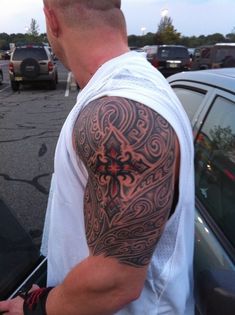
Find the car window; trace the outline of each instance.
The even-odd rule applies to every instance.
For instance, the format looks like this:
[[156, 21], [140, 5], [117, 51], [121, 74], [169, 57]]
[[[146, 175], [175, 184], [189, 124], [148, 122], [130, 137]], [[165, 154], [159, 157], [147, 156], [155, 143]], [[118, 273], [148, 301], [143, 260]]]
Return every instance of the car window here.
[[160, 47], [158, 50], [158, 56], [163, 59], [176, 58], [176, 59], [183, 58], [188, 58], [189, 56], [187, 49], [180, 47]]
[[222, 47], [224, 48], [220, 47], [222, 48], [217, 48], [216, 51], [216, 55], [215, 60], [216, 62], [220, 62], [224, 60], [226, 57], [231, 56], [235, 57], [235, 46], [234, 48], [230, 47]]
[[156, 55], [158, 48], [158, 46], [147, 46], [149, 47], [144, 47], [144, 50], [147, 54], [147, 59], [151, 59], [154, 58], [155, 54]]
[[229, 47], [222, 47], [216, 48], [215, 58], [215, 62], [220, 63], [222, 67], [234, 67], [235, 65], [235, 47], [231, 47], [227, 46]]
[[206, 47], [206, 48], [201, 49], [201, 58], [206, 59], [210, 58], [211, 52], [211, 48], [210, 47]]
[[41, 48], [32, 48], [28, 47], [30, 48], [17, 48], [14, 53], [13, 56], [12, 60], [17, 61], [19, 61], [28, 58], [33, 58], [37, 60], [46, 60], [48, 59], [47, 55], [45, 51], [45, 49]]
[[206, 119], [196, 140], [195, 149], [195, 169], [196, 195], [203, 204], [210, 215], [215, 221], [229, 241], [235, 246], [235, 231], [234, 227], [235, 217], [235, 211], [234, 207], [235, 201], [235, 197], [234, 193], [235, 189], [235, 103], [227, 99], [221, 97], [217, 97], [214, 102], [212, 107]]
[[202, 102], [206, 92], [202, 91], [200, 92], [197, 90], [192, 90], [188, 88], [176, 86], [174, 87], [173, 85], [173, 89], [176, 94], [181, 102], [185, 110], [189, 117], [189, 118], [191, 122], [193, 118], [200, 105]]

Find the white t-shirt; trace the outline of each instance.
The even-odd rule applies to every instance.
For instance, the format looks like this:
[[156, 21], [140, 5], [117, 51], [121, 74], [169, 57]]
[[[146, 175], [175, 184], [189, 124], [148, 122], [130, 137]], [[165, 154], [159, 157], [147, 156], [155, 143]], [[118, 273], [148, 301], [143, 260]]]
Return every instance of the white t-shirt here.
[[45, 231], [43, 248], [48, 248], [48, 263], [48, 286], [56, 285], [62, 282], [67, 273], [77, 264], [87, 257], [89, 253], [85, 232], [83, 209], [83, 201], [84, 191], [87, 181], [87, 172], [85, 167], [74, 151], [72, 143], [72, 135], [74, 124], [81, 109], [93, 100], [105, 96], [115, 96], [124, 97], [145, 104], [163, 116], [173, 127], [178, 137], [180, 146], [180, 163], [179, 196], [175, 211], [166, 224], [164, 231], [157, 245], [150, 263], [145, 284], [140, 297], [115, 314], [118, 315], [190, 315], [194, 314], [193, 285], [193, 272], [192, 268], [194, 236], [194, 172], [193, 159], [194, 153], [191, 127], [187, 117], [178, 99], [163, 76], [147, 61], [145, 55], [137, 52], [129, 52], [107, 62], [101, 66], [83, 90], [78, 94], [77, 102], [64, 123], [56, 148], [54, 170], [54, 177], [49, 198], [47, 220], [45, 227]]

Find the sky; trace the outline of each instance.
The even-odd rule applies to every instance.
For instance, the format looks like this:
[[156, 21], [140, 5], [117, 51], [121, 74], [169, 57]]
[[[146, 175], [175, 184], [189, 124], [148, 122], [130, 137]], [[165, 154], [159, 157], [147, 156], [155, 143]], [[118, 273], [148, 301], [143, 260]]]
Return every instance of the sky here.
[[[193, 36], [208, 35], [216, 33], [220, 33], [224, 35], [235, 31], [235, 0], [147, 0], [122, 0], [122, 9], [126, 18], [128, 35], [143, 35], [149, 32], [155, 33], [156, 32], [163, 13], [167, 14], [172, 19], [174, 28], [184, 36]], [[39, 32], [42, 33], [46, 32], [43, 12], [42, 7], [42, 0], [0, 0], [1, 15], [0, 20], [0, 33], [4, 32], [8, 34], [15, 33], [25, 33], [30, 24], [32, 18], [36, 20], [39, 26]]]

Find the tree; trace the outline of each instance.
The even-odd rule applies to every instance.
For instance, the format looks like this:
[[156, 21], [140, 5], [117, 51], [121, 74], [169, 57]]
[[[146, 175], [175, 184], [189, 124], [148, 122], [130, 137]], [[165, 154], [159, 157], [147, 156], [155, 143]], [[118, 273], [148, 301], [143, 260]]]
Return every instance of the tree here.
[[161, 18], [160, 23], [158, 26], [158, 29], [156, 35], [156, 44], [176, 44], [179, 42], [181, 35], [174, 27], [173, 24], [173, 22], [171, 18], [167, 16], [165, 16]]
[[31, 21], [30, 26], [27, 32], [28, 34], [33, 36], [35, 37], [39, 36], [39, 26], [36, 20], [32, 18]]
[[9, 35], [5, 33], [0, 33], [0, 50], [8, 50], [9, 48]]
[[226, 39], [230, 42], [235, 42], [235, 27], [233, 27], [232, 31], [230, 31], [232, 32], [226, 35]]
[[207, 43], [210, 44], [214, 44], [222, 42], [226, 41], [225, 40], [225, 39], [223, 35], [219, 33], [213, 33], [215, 34], [208, 35], [207, 38]]

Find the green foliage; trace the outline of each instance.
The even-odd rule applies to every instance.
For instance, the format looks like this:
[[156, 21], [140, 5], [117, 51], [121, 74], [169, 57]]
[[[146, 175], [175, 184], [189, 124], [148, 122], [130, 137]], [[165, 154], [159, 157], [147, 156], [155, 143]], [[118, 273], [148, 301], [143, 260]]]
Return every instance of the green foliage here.
[[32, 38], [35, 38], [39, 36], [39, 25], [38, 25], [36, 20], [32, 18], [31, 21], [30, 26], [27, 32], [29, 36], [30, 35], [34, 37]]
[[235, 33], [230, 33], [226, 35], [226, 40], [230, 42], [235, 42]]
[[178, 44], [179, 40], [180, 40], [181, 34], [175, 29], [174, 28], [171, 17], [165, 16], [161, 18], [156, 35], [156, 44]]
[[128, 38], [128, 43], [130, 47], [142, 47], [148, 45], [154, 45], [155, 43], [155, 34], [150, 32], [145, 35], [146, 36], [142, 36], [130, 35]]
[[[195, 48], [204, 45], [209, 45], [217, 43], [235, 43], [235, 35], [234, 33], [230, 33], [225, 36], [217, 33], [215, 34], [205, 36], [205, 35], [186, 37], [188, 36], [180, 36], [180, 38], [172, 36], [164, 37], [158, 37], [158, 33], [149, 33], [143, 36], [138, 36], [132, 35], [128, 37], [129, 46], [133, 46], [142, 47], [146, 45], [168, 44], [175, 44], [184, 45], [187, 47]], [[151, 37], [146, 35], [151, 34]]]
[[48, 42], [47, 38], [46, 33], [41, 34], [36, 36], [35, 35], [26, 33], [27, 34], [19, 33], [15, 34], [15, 33], [9, 35], [5, 33], [0, 33], [0, 50], [9, 50], [9, 45], [10, 43], [21, 44], [40, 43], [44, 42]]
[[190, 36], [192, 37], [183, 36], [174, 28], [172, 19], [168, 16], [164, 16], [160, 21], [158, 28], [156, 33], [149, 33], [143, 36], [136, 36], [132, 35], [128, 37], [129, 46], [136, 47], [142, 47], [146, 45], [169, 44], [176, 44], [183, 45], [190, 48], [195, 48], [204, 45], [212, 45], [216, 43], [228, 43], [235, 42], [235, 26], [231, 32], [225, 36], [219, 33], [215, 33], [210, 35]]

